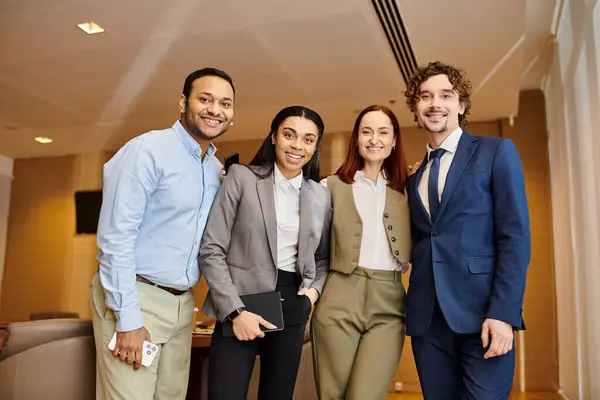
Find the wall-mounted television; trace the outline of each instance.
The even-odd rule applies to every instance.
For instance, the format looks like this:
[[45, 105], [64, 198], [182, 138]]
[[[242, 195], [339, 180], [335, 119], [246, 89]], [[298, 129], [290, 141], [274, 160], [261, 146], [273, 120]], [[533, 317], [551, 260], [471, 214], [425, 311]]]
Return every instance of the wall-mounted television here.
[[75, 193], [76, 225], [76, 234], [96, 234], [102, 201], [102, 191], [80, 191]]

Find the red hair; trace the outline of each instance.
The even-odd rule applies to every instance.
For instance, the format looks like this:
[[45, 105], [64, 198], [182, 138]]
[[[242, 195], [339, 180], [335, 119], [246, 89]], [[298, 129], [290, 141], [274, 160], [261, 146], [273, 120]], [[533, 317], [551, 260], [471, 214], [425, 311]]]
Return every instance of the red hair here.
[[385, 177], [388, 181], [388, 186], [400, 192], [404, 192], [409, 173], [408, 168], [401, 143], [401, 134], [398, 120], [394, 113], [387, 106], [377, 105], [373, 105], [366, 108], [358, 115], [350, 138], [346, 160], [336, 173], [342, 181], [348, 184], [354, 183], [354, 177], [357, 171], [362, 170], [365, 164], [362, 156], [360, 156], [358, 149], [358, 138], [360, 122], [367, 113], [375, 111], [380, 111], [387, 115], [390, 119], [395, 137], [395, 148], [391, 153], [384, 161], [382, 167], [382, 171]]

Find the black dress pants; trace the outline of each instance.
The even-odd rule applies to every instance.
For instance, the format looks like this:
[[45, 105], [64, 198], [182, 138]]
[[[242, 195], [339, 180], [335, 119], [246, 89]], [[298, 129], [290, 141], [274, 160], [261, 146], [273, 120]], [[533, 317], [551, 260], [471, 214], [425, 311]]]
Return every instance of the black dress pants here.
[[246, 400], [250, 380], [256, 357], [260, 355], [260, 378], [258, 400], [292, 400], [301, 356], [305, 329], [311, 308], [310, 299], [306, 296], [297, 294], [301, 279], [297, 274], [279, 270], [276, 291], [281, 292], [284, 323], [284, 330], [266, 333], [264, 338], [258, 338], [252, 341], [240, 341], [234, 337], [223, 337], [221, 324], [217, 323], [212, 337], [208, 378], [208, 388], [209, 400]]

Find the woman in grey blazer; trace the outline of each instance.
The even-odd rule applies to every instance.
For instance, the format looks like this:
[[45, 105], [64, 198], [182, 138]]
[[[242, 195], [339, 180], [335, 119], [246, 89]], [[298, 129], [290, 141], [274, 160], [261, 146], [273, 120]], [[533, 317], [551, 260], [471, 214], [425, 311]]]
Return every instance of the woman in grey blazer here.
[[[249, 166], [235, 165], [231, 167], [217, 195], [210, 212], [199, 255], [199, 264], [210, 289], [202, 310], [217, 321], [211, 343], [208, 392], [210, 399], [245, 399], [256, 355], [261, 357], [259, 399], [278, 400], [292, 399], [301, 353], [305, 328], [310, 312], [322, 289], [329, 267], [329, 240], [332, 211], [329, 191], [317, 183], [320, 141], [324, 130], [323, 121], [317, 113], [305, 107], [291, 106], [280, 111], [272, 122], [270, 133]], [[258, 315], [247, 311], [240, 296], [277, 291], [281, 293], [284, 328], [276, 327]], [[232, 324], [234, 336], [229, 337], [223, 335], [223, 324]], [[261, 326], [267, 329], [280, 329], [264, 333]]]

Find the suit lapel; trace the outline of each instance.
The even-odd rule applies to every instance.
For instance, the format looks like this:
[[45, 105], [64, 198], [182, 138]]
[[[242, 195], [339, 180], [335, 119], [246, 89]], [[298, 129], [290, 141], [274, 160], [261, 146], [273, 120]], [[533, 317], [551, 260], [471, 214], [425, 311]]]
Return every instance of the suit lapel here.
[[419, 168], [415, 173], [414, 185], [411, 185], [411, 189], [413, 192], [412, 197], [417, 200], [418, 208], [425, 218], [429, 221], [431, 221], [430, 216], [425, 208], [418, 189], [419, 184], [428, 161], [428, 157], [427, 152]]
[[276, 268], [277, 266], [277, 232], [276, 211], [274, 197], [274, 179], [272, 174], [270, 176], [264, 179], [259, 179], [257, 182], [257, 190], [266, 231], [272, 258]]
[[302, 272], [304, 267], [305, 258], [307, 251], [312, 219], [314, 202], [310, 185], [306, 180], [303, 180], [300, 192], [300, 197], [299, 201], [300, 209], [299, 235], [298, 240], [298, 264], [300, 272]]
[[477, 146], [477, 138], [463, 131], [456, 153], [449, 170], [444, 187], [440, 207], [437, 216], [438, 220], [448, 204], [465, 168], [470, 160]]

